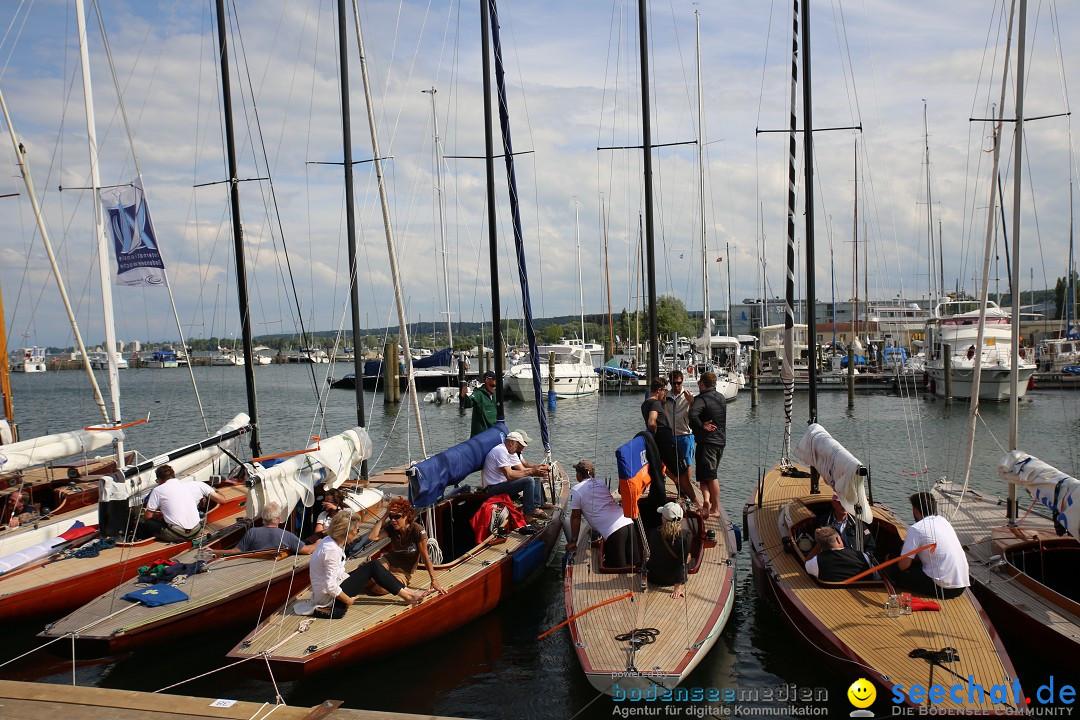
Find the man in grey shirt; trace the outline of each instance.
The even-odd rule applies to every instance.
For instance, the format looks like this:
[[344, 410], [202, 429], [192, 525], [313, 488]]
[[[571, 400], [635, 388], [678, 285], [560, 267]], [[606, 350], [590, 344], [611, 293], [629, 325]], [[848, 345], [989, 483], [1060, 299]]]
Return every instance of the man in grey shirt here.
[[312, 554], [316, 544], [306, 545], [293, 533], [280, 527], [281, 511], [278, 503], [270, 502], [265, 505], [261, 514], [263, 525], [248, 529], [241, 540], [234, 548], [214, 551], [214, 557], [224, 557], [255, 552], [284, 550], [292, 554]]

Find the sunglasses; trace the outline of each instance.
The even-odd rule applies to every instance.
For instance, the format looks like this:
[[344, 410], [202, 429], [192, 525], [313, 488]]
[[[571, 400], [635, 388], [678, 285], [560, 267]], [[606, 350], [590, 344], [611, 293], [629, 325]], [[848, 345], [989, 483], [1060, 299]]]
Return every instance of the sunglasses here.
[[404, 517], [400, 514], [389, 514], [388, 517], [390, 520], [395, 521]]
[[680, 380], [675, 380], [677, 381], [672, 381], [672, 384], [675, 385], [682, 385], [684, 381]]

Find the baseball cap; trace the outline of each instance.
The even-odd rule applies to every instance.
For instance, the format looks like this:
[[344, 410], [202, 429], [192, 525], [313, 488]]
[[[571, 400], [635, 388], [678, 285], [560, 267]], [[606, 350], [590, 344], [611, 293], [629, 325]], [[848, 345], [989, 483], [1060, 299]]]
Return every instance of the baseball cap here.
[[683, 517], [683, 510], [681, 506], [674, 502], [669, 502], [657, 509], [658, 512], [662, 515], [665, 520], [681, 520]]
[[573, 466], [575, 470], [579, 470], [583, 472], [587, 475], [592, 476], [595, 474], [595, 467], [592, 461], [585, 459], [581, 459]]
[[483, 374], [483, 379], [496, 379], [496, 375], [494, 371], [488, 371]]
[[515, 441], [519, 443], [524, 447], [528, 446], [530, 439], [524, 431], [520, 430], [514, 430], [507, 435], [506, 439]]

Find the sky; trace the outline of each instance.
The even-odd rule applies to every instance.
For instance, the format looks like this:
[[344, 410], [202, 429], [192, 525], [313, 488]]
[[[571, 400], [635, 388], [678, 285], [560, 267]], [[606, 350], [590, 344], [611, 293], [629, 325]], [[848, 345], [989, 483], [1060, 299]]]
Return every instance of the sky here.
[[[990, 192], [990, 124], [983, 122], [1000, 96], [1007, 3], [964, 0], [947, 2], [814, 1], [810, 11], [814, 128], [862, 127], [814, 134], [816, 284], [819, 301], [852, 297], [854, 273], [873, 299], [922, 298], [929, 292], [928, 223], [942, 239], [944, 287], [975, 292], [981, 268]], [[788, 150], [786, 130], [790, 91], [791, 3], [651, 1], [649, 7], [652, 138], [653, 160], [657, 289], [702, 309], [702, 266], [708, 266], [709, 308], [783, 292]], [[604, 313], [608, 285], [614, 312], [641, 305], [636, 242], [644, 201], [636, 2], [512, 1], [499, 7], [522, 226], [535, 316]], [[332, 0], [233, 0], [229, 20], [241, 201], [254, 333], [286, 334], [346, 327], [348, 283], [336, 18]], [[239, 329], [213, 7], [209, 1], [110, 0], [99, 7], [116, 75], [107, 62], [96, 5], [88, 1], [89, 46], [102, 185], [131, 183], [138, 162], [184, 332], [190, 337], [236, 337]], [[410, 323], [445, 323], [447, 300], [453, 320], [490, 319], [484, 167], [483, 103], [478, 3], [364, 1], [361, 20], [402, 290]], [[84, 103], [72, 1], [38, 0], [0, 6], [0, 84], [32, 174], [64, 279], [88, 346], [103, 340]], [[21, 193], [0, 200], [0, 275], [9, 347], [72, 344], [72, 338], [5, 127], [0, 194]], [[1021, 209], [1021, 290], [1051, 288], [1068, 264], [1072, 136], [1069, 116], [1026, 124]], [[361, 317], [364, 327], [396, 325], [390, 267], [373, 163], [372, 144], [350, 9], [349, 62]], [[1051, 116], [1069, 111], [1069, 72], [1080, 66], [1080, 6], [1032, 0], [1028, 14], [1025, 116]], [[119, 339], [162, 342], [178, 337], [167, 294], [159, 289], [113, 288]], [[502, 316], [521, 316], [505, 167], [495, 164]], [[1012, 253], [1013, 123], [1006, 126], [1000, 163]], [[698, 131], [694, 10], [700, 11], [703, 128]], [[1009, 287], [1000, 239], [990, 273], [991, 292]], [[805, 251], [801, 137], [796, 225], [799, 256]], [[437, 175], [433, 115], [437, 122], [444, 161]], [[703, 138], [704, 194], [699, 193], [698, 136]], [[439, 228], [438, 176], [442, 178], [445, 234]], [[1010, 78], [1004, 114], [1013, 117], [1015, 86]], [[122, 121], [120, 96], [130, 123], [134, 152]], [[702, 206], [708, 251], [701, 259]]]

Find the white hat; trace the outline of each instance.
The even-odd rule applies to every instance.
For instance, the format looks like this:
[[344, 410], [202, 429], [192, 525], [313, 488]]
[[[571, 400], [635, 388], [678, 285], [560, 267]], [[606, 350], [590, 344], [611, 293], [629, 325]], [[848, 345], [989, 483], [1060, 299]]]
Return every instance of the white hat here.
[[526, 433], [522, 430], [514, 430], [507, 435], [506, 439], [518, 442], [524, 447], [528, 446], [530, 439]]
[[669, 502], [658, 508], [657, 511], [662, 515], [665, 520], [674, 521], [683, 519], [683, 508], [678, 504], [674, 502]]

